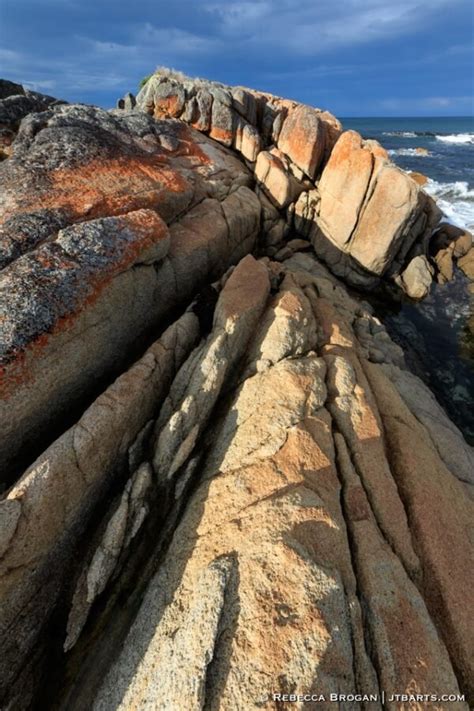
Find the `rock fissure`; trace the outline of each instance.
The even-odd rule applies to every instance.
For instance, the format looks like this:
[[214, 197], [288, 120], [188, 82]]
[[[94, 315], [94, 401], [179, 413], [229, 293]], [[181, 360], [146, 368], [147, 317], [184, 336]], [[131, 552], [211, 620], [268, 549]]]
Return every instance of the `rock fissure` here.
[[[340, 505], [344, 520], [348, 545], [350, 553], [352, 570], [354, 575], [355, 585], [354, 592], [362, 617], [366, 606], [358, 572], [359, 568], [357, 562], [356, 547], [347, 500], [347, 493], [348, 483], [342, 474], [340, 461], [341, 451], [345, 448], [348, 454], [348, 447], [343, 435], [338, 431], [333, 419], [332, 426], [333, 438], [336, 446], [335, 461], [340, 487]], [[374, 690], [378, 698], [382, 698], [380, 692], [382, 688], [380, 672], [377, 668], [377, 660], [373, 653], [370, 630], [364, 622], [362, 628], [363, 633], [362, 642], [363, 648], [362, 653], [367, 656], [376, 675], [376, 686]], [[360, 660], [357, 660], [356, 649], [356, 632], [351, 624], [354, 671], [354, 677], [360, 681], [361, 675], [365, 673], [360, 668]], [[358, 689], [361, 694], [368, 693], [363, 684]], [[367, 678], [362, 677], [364, 682], [367, 683]]]

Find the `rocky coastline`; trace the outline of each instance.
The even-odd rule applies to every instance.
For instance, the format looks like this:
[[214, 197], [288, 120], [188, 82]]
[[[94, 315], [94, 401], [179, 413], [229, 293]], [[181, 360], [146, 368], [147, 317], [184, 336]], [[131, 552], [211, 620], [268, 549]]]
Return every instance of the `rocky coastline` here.
[[[0, 699], [1, 709], [207, 709], [332, 709], [334, 693], [341, 709], [469, 709], [474, 704], [473, 551], [474, 450], [400, 348], [373, 302], [430, 304], [438, 283], [462, 281], [472, 297], [474, 251], [471, 234], [448, 225], [420, 179], [397, 168], [381, 145], [344, 128], [330, 112], [243, 87], [230, 87], [163, 69], [150, 77], [136, 97], [128, 93], [113, 111], [62, 102], [0, 81], [0, 280], [1, 302]], [[323, 697], [287, 703], [277, 696]]]

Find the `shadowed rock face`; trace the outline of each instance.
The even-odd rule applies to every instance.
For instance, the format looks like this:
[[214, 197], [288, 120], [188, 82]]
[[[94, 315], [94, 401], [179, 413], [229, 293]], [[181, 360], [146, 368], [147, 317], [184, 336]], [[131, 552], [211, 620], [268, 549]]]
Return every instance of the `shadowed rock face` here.
[[[376, 694], [378, 702], [340, 701], [344, 710], [382, 709], [381, 692], [386, 692], [385, 710], [425, 709], [420, 694], [460, 695], [448, 708], [466, 711], [474, 701], [473, 556], [474, 453], [424, 384], [406, 369], [404, 355], [367, 304], [332, 273], [365, 288], [389, 279], [419, 295], [418, 264], [425, 259], [435, 211], [415, 182], [392, 165], [381, 147], [341, 128], [331, 114], [250, 90], [226, 87], [166, 73], [150, 81], [137, 99], [137, 109], [109, 111], [83, 106], [54, 106], [23, 118], [7, 159], [0, 164], [1, 452], [6, 488], [0, 499], [0, 707], [16, 709], [221, 709], [286, 709], [274, 694]], [[448, 248], [468, 264], [470, 244], [465, 237]], [[388, 700], [393, 693], [419, 695], [408, 703]], [[286, 239], [291, 225], [304, 238]], [[449, 706], [440, 700], [429, 707], [443, 711]]]

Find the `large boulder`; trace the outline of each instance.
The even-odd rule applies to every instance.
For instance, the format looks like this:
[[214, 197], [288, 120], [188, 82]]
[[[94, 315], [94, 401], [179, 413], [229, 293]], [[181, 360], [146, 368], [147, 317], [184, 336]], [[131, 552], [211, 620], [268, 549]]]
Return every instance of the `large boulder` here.
[[[328, 112], [269, 94], [239, 87], [230, 87], [211, 81], [189, 78], [177, 72], [161, 69], [149, 79], [137, 98], [137, 108], [156, 116], [176, 116], [226, 146], [231, 146], [249, 163], [257, 181], [283, 215], [290, 227], [311, 239], [316, 252], [329, 266], [333, 272], [354, 286], [371, 289], [379, 285], [382, 278], [393, 280], [404, 290], [404, 281], [398, 278], [407, 265], [411, 248], [416, 243], [420, 252], [426, 252], [426, 244], [441, 215], [434, 203], [420, 188], [420, 180], [405, 173], [390, 162], [387, 152], [374, 140], [365, 140], [354, 131], [341, 132], [341, 124]], [[316, 191], [318, 195], [317, 205], [310, 204]], [[270, 235], [267, 246], [272, 246], [275, 240]]]
[[401, 279], [406, 293], [413, 299], [418, 300], [422, 299], [429, 293], [432, 283], [433, 269], [424, 255], [420, 255], [413, 258], [401, 275]]
[[[411, 709], [431, 694], [453, 694], [452, 711], [466, 711], [473, 703], [473, 452], [421, 380], [407, 371], [403, 350], [393, 342], [371, 307], [334, 276], [334, 271], [363, 290], [389, 279], [416, 298], [432, 281], [426, 250], [438, 212], [416, 183], [392, 165], [380, 145], [341, 128], [330, 114], [278, 97], [162, 71], [147, 82], [133, 110], [106, 111], [86, 106], [52, 106], [22, 119], [8, 155], [0, 166], [0, 286], [2, 290], [0, 443], [5, 491], [0, 495], [0, 707], [22, 711], [36, 707], [82, 709], [281, 709], [298, 693], [297, 707], [330, 706], [330, 694], [346, 695], [340, 706], [355, 711], [370, 707], [360, 696], [375, 695], [371, 708], [398, 710], [390, 695], [404, 694]], [[473, 251], [468, 239], [443, 226], [430, 246], [447, 250], [469, 274]], [[306, 238], [286, 241], [289, 225]], [[433, 701], [433, 711], [445, 711], [446, 703]]]
[[302, 188], [288, 170], [283, 159], [274, 152], [261, 151], [258, 156], [255, 168], [255, 176], [258, 182], [271, 200], [278, 208], [285, 208], [296, 199]]
[[364, 141], [355, 131], [346, 131], [339, 139], [322, 174], [318, 187], [321, 196], [317, 224], [320, 231], [328, 241], [371, 275], [383, 276], [392, 265], [407, 254], [415, 241], [431, 231], [439, 218], [440, 212], [412, 179], [389, 161], [386, 151], [374, 141]]
[[[166, 708], [258, 708], [296, 690], [308, 695], [403, 693], [460, 695], [472, 690], [472, 622], [465, 604], [471, 596], [472, 452], [421, 381], [405, 371], [402, 354], [378, 320], [311, 255], [298, 253], [280, 264], [247, 256], [225, 274], [132, 365], [87, 408], [77, 422], [48, 446], [0, 502], [1, 551], [0, 576], [1, 612], [0, 703], [23, 710], [45, 688], [62, 708], [116, 709], [160, 705]], [[191, 248], [194, 234], [200, 246], [213, 223], [226, 234], [211, 200], [194, 207], [196, 232], [192, 233], [193, 211], [169, 227], [171, 249], [188, 250], [176, 278], [185, 285], [197, 253]], [[241, 189], [230, 194], [219, 209], [230, 214], [227, 201], [235, 198], [239, 236], [247, 234]], [[146, 210], [126, 220], [155, 219]], [[51, 653], [58, 662], [55, 672], [47, 668]], [[468, 711], [461, 699], [451, 705], [457, 711]], [[153, 260], [155, 245], [142, 252]]]
[[313, 180], [319, 172], [320, 166], [340, 134], [341, 127], [337, 119], [328, 112], [269, 94], [241, 87], [231, 87], [215, 82], [187, 77], [180, 73], [160, 68], [146, 83], [137, 96], [137, 104], [139, 108], [157, 117], [176, 116], [198, 129], [209, 133], [211, 137], [227, 146], [233, 145], [249, 160], [254, 161], [256, 157], [245, 155], [236, 136], [238, 132], [247, 131], [255, 136], [250, 127], [254, 128], [259, 136], [262, 149], [274, 145], [287, 155], [296, 167]]
[[309, 178], [313, 179], [317, 173], [324, 155], [326, 142], [325, 124], [314, 110], [307, 106], [300, 105], [290, 112], [284, 121], [279, 135], [278, 146], [281, 151], [288, 155], [295, 165], [303, 171]]
[[104, 377], [109, 379], [119, 373], [128, 357], [149, 341], [151, 332], [170, 309], [189, 299], [199, 286], [215, 278], [252, 249], [260, 228], [260, 202], [247, 185], [252, 183], [248, 171], [234, 155], [182, 123], [158, 122], [141, 113], [107, 112], [90, 107], [65, 106], [26, 118], [15, 141], [13, 156], [0, 165], [3, 190], [0, 198], [2, 287], [2, 403], [0, 413], [3, 435], [0, 448], [4, 481], [10, 481], [15, 470], [64, 416], [74, 417], [75, 407], [84, 404]]

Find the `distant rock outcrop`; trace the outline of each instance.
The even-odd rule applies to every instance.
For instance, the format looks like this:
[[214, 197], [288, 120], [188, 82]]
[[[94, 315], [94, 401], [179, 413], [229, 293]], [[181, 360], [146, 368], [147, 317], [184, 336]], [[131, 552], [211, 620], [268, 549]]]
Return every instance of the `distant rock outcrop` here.
[[[282, 694], [326, 696], [317, 708], [331, 709], [330, 694], [338, 694], [343, 709], [422, 709], [425, 695], [439, 695], [433, 711], [467, 711], [474, 701], [473, 555], [474, 453], [423, 382], [408, 370], [402, 349], [394, 343], [362, 292], [383, 285], [421, 299], [445, 268], [442, 250], [469, 274], [473, 253], [469, 237], [441, 224], [432, 236], [439, 210], [414, 181], [391, 163], [382, 147], [342, 128], [330, 113], [247, 89], [231, 88], [164, 72], [149, 79], [136, 99], [111, 112], [84, 105], [51, 105], [22, 117], [0, 171], [0, 229], [1, 359], [0, 446], [3, 492], [0, 498], [0, 707], [7, 709], [57, 708], [69, 711], [131, 709], [283, 709]], [[390, 694], [405, 694], [414, 701], [389, 701]]]
[[[246, 88], [226, 86], [212, 82], [191, 79], [177, 73], [162, 71], [151, 77], [137, 96], [137, 107], [158, 118], [169, 117], [179, 118], [223, 144], [233, 148], [245, 158], [255, 175], [257, 183], [275, 206], [282, 211], [288, 227], [310, 238], [317, 255], [325, 261], [334, 273], [352, 285], [369, 288], [379, 285], [380, 277], [397, 278], [408, 264], [412, 246], [430, 236], [441, 215], [435, 204], [408, 175], [392, 164], [385, 150], [375, 141], [365, 141], [354, 131], [342, 132], [341, 124], [328, 112]], [[405, 280], [397, 279], [397, 286], [405, 291]]]

